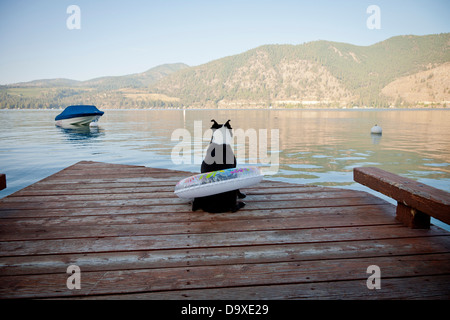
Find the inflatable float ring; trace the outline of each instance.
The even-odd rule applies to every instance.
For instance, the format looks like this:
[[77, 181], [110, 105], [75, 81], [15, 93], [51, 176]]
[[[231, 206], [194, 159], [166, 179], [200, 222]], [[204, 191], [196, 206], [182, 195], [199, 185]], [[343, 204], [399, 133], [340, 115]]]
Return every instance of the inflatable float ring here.
[[181, 198], [192, 198], [203, 197], [216, 194], [247, 187], [258, 183], [263, 179], [263, 175], [258, 167], [246, 167], [242, 168], [234, 168], [215, 171], [199, 174], [183, 179], [176, 184], [174, 193]]

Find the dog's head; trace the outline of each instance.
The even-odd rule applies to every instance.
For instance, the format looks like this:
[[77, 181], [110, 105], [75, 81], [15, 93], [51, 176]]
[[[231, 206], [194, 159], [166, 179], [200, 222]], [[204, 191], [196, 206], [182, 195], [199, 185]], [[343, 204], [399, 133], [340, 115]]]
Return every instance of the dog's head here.
[[210, 121], [214, 123], [213, 124], [211, 128], [213, 131], [211, 141], [211, 143], [220, 144], [231, 144], [233, 135], [231, 126], [229, 122], [232, 120], [228, 120], [225, 124], [218, 124], [214, 119]]

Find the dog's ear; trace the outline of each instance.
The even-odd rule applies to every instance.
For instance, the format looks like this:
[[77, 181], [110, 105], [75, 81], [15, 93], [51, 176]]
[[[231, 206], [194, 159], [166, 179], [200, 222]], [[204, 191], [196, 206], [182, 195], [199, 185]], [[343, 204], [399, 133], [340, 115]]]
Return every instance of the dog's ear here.
[[232, 129], [230, 123], [228, 123], [232, 120], [229, 120], [223, 125], [229, 129]]
[[212, 129], [219, 129], [221, 127], [214, 119], [210, 121], [214, 123], [213, 124], [211, 128]]

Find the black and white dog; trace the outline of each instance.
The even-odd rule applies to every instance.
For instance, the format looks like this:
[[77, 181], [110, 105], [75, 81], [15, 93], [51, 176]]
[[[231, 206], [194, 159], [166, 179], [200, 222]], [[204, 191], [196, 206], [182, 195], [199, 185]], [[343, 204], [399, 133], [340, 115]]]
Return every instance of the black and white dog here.
[[[235, 168], [237, 164], [233, 151], [230, 144], [232, 143], [232, 130], [229, 119], [225, 124], [219, 124], [214, 120], [210, 121], [214, 123], [211, 128], [213, 132], [210, 144], [208, 147], [206, 155], [201, 166], [201, 173], [233, 168]], [[245, 206], [244, 202], [237, 201], [237, 198], [245, 198], [245, 195], [238, 190], [234, 190], [218, 194], [204, 197], [195, 198], [192, 206], [192, 210], [202, 209], [207, 212], [211, 213], [234, 212]]]

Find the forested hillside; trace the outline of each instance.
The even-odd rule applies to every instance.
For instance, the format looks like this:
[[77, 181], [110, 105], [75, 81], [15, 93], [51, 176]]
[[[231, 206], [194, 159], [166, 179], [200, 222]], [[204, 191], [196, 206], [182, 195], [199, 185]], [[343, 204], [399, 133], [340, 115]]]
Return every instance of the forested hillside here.
[[124, 108], [169, 107], [178, 106], [179, 99], [167, 97], [160, 94], [153, 94], [148, 90], [148, 86], [160, 80], [170, 74], [177, 71], [189, 67], [185, 64], [181, 63], [175, 64], [167, 64], [155, 67], [142, 73], [133, 74], [124, 76], [108, 77], [104, 77], [83, 81], [78, 81], [66, 79], [59, 79], [39, 80], [0, 87], [0, 108], [59, 108], [74, 104], [92, 104], [100, 106], [103, 108]]
[[357, 105], [365, 105], [377, 107], [385, 106], [393, 102], [391, 98], [382, 94], [382, 89], [395, 79], [421, 71], [433, 68], [450, 60], [450, 34], [424, 36], [398, 36], [368, 47], [325, 41], [319, 41], [298, 45], [272, 45], [262, 46], [239, 55], [224, 58], [197, 67], [185, 69], [169, 76], [154, 85], [154, 91], [177, 97], [188, 104], [201, 105], [205, 103], [223, 105], [252, 103], [298, 105], [315, 102], [332, 106]]
[[[393, 104], [398, 107], [423, 105], [448, 106], [450, 99], [450, 84], [444, 66], [450, 62], [450, 33], [436, 35], [394, 37], [370, 46], [362, 46], [326, 41], [318, 41], [297, 45], [265, 45], [240, 54], [219, 59], [199, 66], [191, 67], [181, 63], [160, 66], [142, 73], [116, 77], [104, 77], [81, 82], [65, 79], [40, 80], [0, 87], [0, 108], [58, 108], [73, 104], [95, 104], [103, 108], [199, 107], [230, 108], [279, 106], [292, 107], [350, 107], [354, 106], [385, 107]], [[417, 81], [414, 85], [405, 80], [415, 76]], [[424, 71], [427, 77], [434, 77], [422, 82]]]

